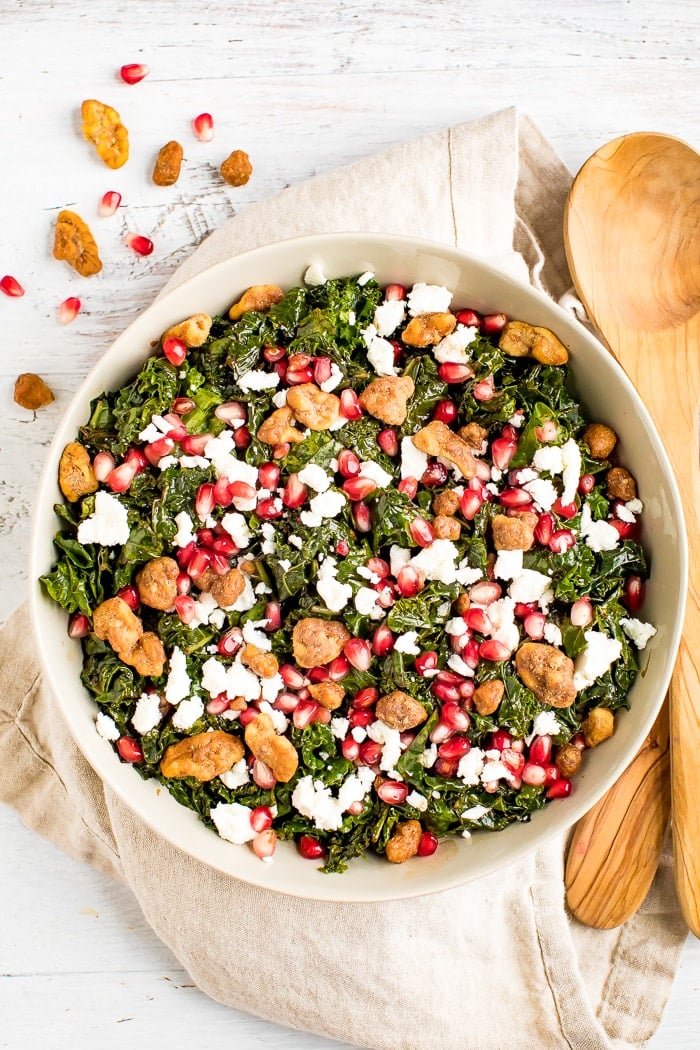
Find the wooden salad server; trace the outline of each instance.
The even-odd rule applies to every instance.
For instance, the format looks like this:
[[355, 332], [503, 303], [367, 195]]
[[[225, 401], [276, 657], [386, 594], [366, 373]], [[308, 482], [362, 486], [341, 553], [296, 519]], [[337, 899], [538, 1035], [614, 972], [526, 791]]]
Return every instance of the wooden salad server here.
[[[667, 824], [670, 795], [673, 817], [673, 849], [676, 886], [684, 918], [695, 935], [700, 937], [700, 496], [698, 430], [700, 395], [700, 154], [678, 139], [661, 134], [637, 133], [621, 137], [599, 149], [584, 165], [570, 189], [564, 224], [566, 250], [574, 284], [590, 318], [634, 384], [654, 420], [673, 467], [685, 512], [689, 547], [689, 592], [683, 635], [665, 707], [642, 748], [618, 782], [575, 829], [566, 865], [567, 902], [575, 917], [588, 925], [608, 929], [625, 921], [641, 905], [656, 872]], [[668, 719], [670, 723], [670, 771], [668, 760]]]

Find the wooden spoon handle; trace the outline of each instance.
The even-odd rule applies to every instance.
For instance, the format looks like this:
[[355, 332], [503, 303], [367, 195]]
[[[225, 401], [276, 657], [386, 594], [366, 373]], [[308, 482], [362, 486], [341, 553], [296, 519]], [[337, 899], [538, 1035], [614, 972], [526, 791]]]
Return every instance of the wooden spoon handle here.
[[609, 929], [620, 925], [639, 909], [650, 887], [658, 866], [670, 814], [669, 705], [665, 702], [662, 710], [638, 754], [616, 783], [597, 804], [575, 827], [569, 846], [565, 871], [566, 899], [570, 910], [577, 919], [586, 925], [601, 929]]
[[697, 587], [700, 580], [697, 574], [691, 580], [684, 632], [670, 688], [672, 756], [672, 786], [674, 873], [679, 900], [686, 923], [696, 937], [700, 937], [700, 688], [700, 608], [697, 602]]

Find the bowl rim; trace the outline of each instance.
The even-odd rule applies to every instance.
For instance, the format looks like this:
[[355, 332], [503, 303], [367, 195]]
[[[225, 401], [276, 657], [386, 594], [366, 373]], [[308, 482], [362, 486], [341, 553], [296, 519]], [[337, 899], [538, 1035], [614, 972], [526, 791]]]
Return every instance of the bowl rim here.
[[[174, 323], [183, 316], [176, 303], [183, 293], [205, 291], [219, 275], [250, 262], [265, 264], [265, 256], [288, 250], [306, 254], [307, 266], [331, 246], [377, 249], [394, 247], [427, 252], [459, 267], [474, 266], [520, 295], [525, 293], [560, 319], [562, 328], [572, 331], [575, 340], [597, 355], [603, 355], [631, 399], [665, 473], [678, 530], [679, 590], [677, 612], [668, 640], [662, 689], [635, 733], [630, 752], [636, 754], [661, 709], [668, 688], [681, 637], [688, 586], [688, 549], [685, 519], [677, 482], [656, 426], [630, 379], [612, 354], [590, 331], [546, 293], [475, 253], [437, 241], [405, 235], [348, 231], [306, 235], [266, 244], [225, 258], [175, 285], [171, 280], [150, 305], [138, 313], [92, 366], [61, 415], [47, 454], [35, 495], [34, 506], [41, 504], [49, 487], [55, 490], [58, 449], [65, 445], [67, 421], [79, 404], [87, 407], [95, 378], [117, 358], [120, 350], [133, 342], [133, 330], [146, 325], [150, 318], [172, 307]], [[269, 886], [261, 869], [259, 878], [233, 870], [236, 866], [217, 862], [188, 847], [187, 836], [163, 827], [155, 816], [143, 812], [128, 785], [119, 774], [123, 764], [117, 761], [111, 747], [103, 749], [84, 740], [72, 704], [64, 698], [58, 675], [41, 646], [40, 624], [43, 604], [49, 603], [37, 579], [43, 570], [39, 514], [32, 515], [29, 560], [29, 614], [42, 668], [72, 738], [98, 777], [125, 803], [136, 817], [173, 846], [226, 875], [285, 895], [343, 903], [406, 899], [451, 889], [515, 863], [569, 829], [608, 791], [631, 761], [630, 755], [616, 762], [584, 802], [577, 793], [566, 799], [560, 824], [523, 836], [508, 850], [508, 858], [480, 864], [478, 873], [470, 873], [469, 864], [449, 877], [437, 875], [435, 886], [416, 885], [397, 879], [395, 887], [375, 893], [354, 893], [349, 882], [324, 876], [329, 887]], [[138, 775], [133, 779], [137, 785], [156, 784], [154, 780], [144, 781]], [[143, 348], [143, 361], [152, 353], [146, 341]], [[191, 810], [181, 806], [184, 814], [199, 820]]]

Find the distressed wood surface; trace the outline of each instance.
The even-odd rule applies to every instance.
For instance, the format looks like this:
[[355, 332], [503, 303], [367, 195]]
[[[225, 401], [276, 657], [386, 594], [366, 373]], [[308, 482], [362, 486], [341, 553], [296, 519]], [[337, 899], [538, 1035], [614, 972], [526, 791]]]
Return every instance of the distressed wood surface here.
[[[661, 130], [700, 146], [697, 45], [700, 11], [698, 0], [579, 0], [470, 2], [413, 0], [379, 5], [373, 0], [327, 0], [321, 7], [293, 0], [251, 0], [234, 6], [218, 0], [180, 6], [167, 1], [1, 0], [0, 9], [0, 215], [0, 274], [16, 274], [28, 292], [22, 300], [0, 299], [3, 351], [0, 357], [0, 523], [5, 581], [0, 596], [0, 620], [21, 602], [26, 592], [26, 563], [33, 495], [54, 426], [86, 372], [198, 242], [233, 213], [290, 185], [419, 134], [515, 103], [536, 120], [574, 172], [601, 143], [631, 130]], [[38, 1044], [61, 1050], [91, 1041], [102, 1049], [153, 1042], [177, 1019], [179, 1042], [200, 1048], [231, 1043], [244, 1050], [272, 1047], [313, 1050], [342, 1046], [222, 1008], [201, 995], [140, 917], [130, 892], [65, 857], [25, 829], [10, 810], [0, 810], [0, 878], [5, 900], [0, 947], [0, 1046], [20, 1050]], [[697, 1045], [700, 942], [690, 938], [664, 1021], [650, 1045], [655, 1050], [689, 1050]], [[79, 134], [79, 103], [90, 96], [115, 105], [130, 130], [133, 158], [117, 173], [105, 169]], [[100, 245], [105, 270], [87, 281], [51, 258], [51, 224], [62, 207], [72, 207], [91, 223]], [[53, 388], [57, 403], [33, 416], [12, 403], [13, 381], [20, 371], [38, 371]], [[161, 190], [149, 182], [156, 151], [171, 137], [185, 146], [183, 173], [176, 187]], [[255, 171], [248, 186], [236, 190], [222, 184], [217, 165], [235, 147], [249, 152]], [[208, 145], [195, 141], [188, 122], [202, 110], [214, 114], [217, 137]], [[139, 85], [128, 87], [115, 78], [119, 65], [144, 60], [153, 72]], [[154, 255], [139, 260], [122, 245], [127, 229], [153, 237]], [[84, 308], [75, 323], [64, 328], [56, 321], [56, 307], [69, 294], [81, 297]], [[107, 188], [121, 191], [124, 205], [113, 219], [97, 218], [97, 202]]]

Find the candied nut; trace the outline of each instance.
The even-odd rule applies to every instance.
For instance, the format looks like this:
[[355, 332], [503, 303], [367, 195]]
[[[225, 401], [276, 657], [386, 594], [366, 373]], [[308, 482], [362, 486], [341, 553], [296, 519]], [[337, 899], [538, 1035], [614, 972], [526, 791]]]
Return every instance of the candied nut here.
[[136, 670], [138, 674], [147, 677], [155, 678], [161, 675], [165, 666], [166, 656], [162, 643], [156, 634], [152, 632], [144, 632], [135, 645], [129, 652], [119, 654], [121, 659]]
[[389, 376], [376, 378], [367, 386], [359, 396], [360, 405], [372, 416], [391, 425], [402, 425], [407, 415], [407, 402], [414, 392], [415, 384], [409, 376]]
[[132, 651], [143, 634], [143, 629], [141, 621], [122, 598], [114, 597], [106, 600], [96, 607], [93, 614], [93, 630], [97, 638], [107, 641], [117, 654], [128, 653]]
[[245, 559], [240, 561], [238, 565], [239, 570], [246, 575], [250, 576], [254, 576], [257, 574], [258, 570], [257, 562], [252, 559]]
[[229, 309], [229, 318], [234, 321], [238, 320], [245, 312], [251, 311], [264, 312], [284, 298], [284, 291], [276, 285], [256, 285], [247, 289], [236, 303]]
[[81, 496], [93, 493], [97, 490], [98, 485], [87, 450], [79, 442], [71, 442], [64, 448], [59, 465], [59, 487], [66, 498], [71, 502], [76, 502]]
[[427, 714], [423, 705], [410, 695], [400, 690], [395, 690], [381, 697], [376, 704], [376, 716], [390, 728], [403, 732], [414, 728], [426, 720]]
[[238, 187], [244, 185], [248, 182], [253, 170], [248, 154], [241, 150], [235, 150], [229, 156], [221, 165], [220, 170], [222, 176], [226, 182], [233, 186]]
[[276, 675], [279, 669], [279, 664], [277, 659], [273, 653], [265, 651], [253, 644], [247, 644], [242, 651], [241, 656], [241, 663], [245, 666], [249, 668], [259, 677], [267, 679], [272, 678]]
[[178, 594], [177, 585], [177, 579], [180, 570], [178, 564], [174, 559], [167, 557], [158, 557], [149, 561], [136, 575], [136, 584], [141, 602], [149, 607], [163, 611], [169, 609], [173, 604]]
[[330, 681], [326, 681], [315, 684], [308, 685], [308, 690], [311, 696], [320, 706], [329, 710], [336, 710], [341, 704], [345, 695], [345, 690], [341, 684]]
[[432, 525], [436, 538], [442, 539], [459, 540], [461, 533], [461, 524], [455, 517], [446, 515], [437, 515], [433, 520]]
[[292, 443], [301, 443], [304, 439], [304, 434], [294, 426], [295, 418], [290, 406], [286, 405], [274, 411], [263, 422], [257, 432], [257, 437], [261, 442], [274, 446], [285, 442]]
[[515, 357], [530, 356], [542, 364], [549, 365], [564, 365], [568, 360], [568, 352], [556, 335], [547, 328], [531, 325], [527, 322], [517, 321], [508, 321], [503, 329], [499, 341], [499, 348], [509, 355]]
[[215, 580], [219, 578], [217, 574], [210, 568], [206, 568], [202, 573], [193, 580], [193, 584], [202, 592], [209, 592]]
[[245, 729], [245, 743], [256, 759], [265, 763], [270, 769], [275, 779], [279, 782], [286, 783], [293, 777], [298, 767], [298, 753], [289, 739], [276, 733], [271, 717], [264, 713], [260, 713], [255, 720], [249, 723]]
[[476, 423], [472, 422], [459, 429], [458, 433], [462, 440], [472, 449], [479, 451], [483, 450], [484, 442], [488, 436], [488, 430]]
[[494, 545], [496, 550], [530, 550], [534, 544], [534, 531], [538, 523], [538, 515], [530, 511], [517, 512], [513, 517], [502, 515], [495, 515], [491, 521]]
[[625, 468], [619, 467], [614, 467], [606, 474], [606, 493], [609, 498], [614, 499], [620, 499], [626, 502], [637, 498], [637, 487], [634, 477]]
[[457, 323], [455, 315], [449, 312], [432, 312], [413, 317], [401, 334], [402, 341], [408, 345], [422, 348], [436, 344], [453, 331]]
[[54, 240], [53, 254], [56, 259], [67, 261], [81, 276], [88, 277], [100, 273], [102, 266], [97, 245], [88, 225], [75, 213], [69, 210], [62, 210], [57, 217]]
[[220, 730], [198, 734], [181, 740], [167, 748], [160, 762], [160, 771], [168, 779], [192, 777], [202, 782], [207, 782], [228, 771], [243, 758], [244, 748], [239, 738]]
[[457, 615], [464, 615], [469, 609], [471, 605], [471, 601], [469, 595], [465, 593], [461, 593], [453, 603], [453, 609]]
[[312, 617], [308, 617], [299, 621], [294, 627], [292, 638], [294, 659], [300, 667], [307, 668], [323, 665], [328, 663], [340, 655], [344, 646], [351, 636], [342, 622]]
[[123, 166], [128, 159], [129, 153], [128, 133], [117, 111], [110, 106], [96, 100], [85, 100], [82, 104], [82, 128], [85, 139], [94, 143], [99, 157], [109, 168], [117, 169]]
[[162, 341], [171, 338], [179, 339], [189, 348], [194, 348], [203, 345], [209, 335], [212, 324], [212, 319], [207, 313], [198, 313], [171, 327], [162, 335]]
[[323, 392], [315, 383], [305, 383], [290, 387], [287, 394], [287, 404], [291, 409], [296, 420], [304, 426], [313, 431], [327, 431], [340, 419], [340, 400], [335, 394]]
[[571, 744], [565, 744], [559, 748], [554, 761], [555, 766], [563, 777], [570, 778], [574, 776], [578, 771], [580, 767], [582, 759], [582, 753], [580, 749]]
[[569, 707], [577, 696], [573, 681], [574, 666], [572, 660], [556, 647], [544, 643], [526, 642], [517, 650], [515, 659], [517, 672], [524, 685], [532, 691], [536, 698], [546, 705], [557, 708]]
[[238, 568], [232, 568], [222, 575], [217, 577], [212, 583], [210, 589], [211, 594], [221, 608], [227, 609], [234, 604], [243, 592], [245, 588], [245, 578]]
[[618, 441], [617, 435], [613, 429], [604, 424], [598, 423], [591, 423], [585, 429], [582, 436], [582, 440], [589, 448], [591, 457], [597, 460], [605, 460], [611, 455]]
[[483, 683], [477, 687], [473, 695], [473, 700], [474, 706], [478, 714], [486, 716], [496, 712], [500, 704], [504, 694], [505, 688], [504, 683], [498, 679], [483, 682]]
[[157, 156], [152, 177], [154, 184], [163, 187], [174, 185], [179, 178], [183, 156], [183, 148], [177, 141], [171, 140], [162, 147]]
[[592, 748], [614, 735], [615, 725], [615, 720], [613, 712], [609, 708], [595, 707], [588, 712], [586, 719], [582, 723], [582, 729], [587, 747]]
[[464, 478], [470, 478], [474, 476], [476, 471], [476, 464], [469, 446], [443, 422], [434, 420], [413, 435], [413, 442], [417, 448], [429, 455], [439, 457], [456, 466]]
[[416, 820], [413, 820], [397, 824], [396, 829], [388, 841], [386, 847], [386, 859], [396, 865], [404, 862], [417, 854], [422, 831], [421, 824]]
[[35, 410], [51, 403], [55, 400], [53, 393], [40, 376], [33, 373], [22, 373], [16, 378], [14, 389], [14, 401], [23, 408], [30, 410]]
[[454, 516], [460, 508], [460, 496], [455, 492], [451, 490], [447, 490], [436, 495], [433, 500], [432, 504], [432, 508], [435, 515]]

